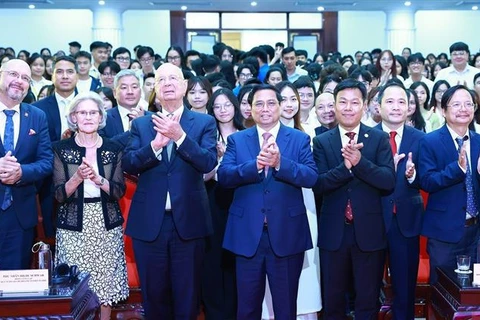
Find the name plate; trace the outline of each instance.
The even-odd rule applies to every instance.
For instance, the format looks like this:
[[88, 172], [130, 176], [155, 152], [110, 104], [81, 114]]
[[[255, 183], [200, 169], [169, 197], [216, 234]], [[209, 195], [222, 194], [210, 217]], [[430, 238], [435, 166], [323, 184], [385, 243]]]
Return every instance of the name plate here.
[[475, 286], [480, 286], [480, 263], [475, 263], [473, 266], [473, 279], [472, 284]]
[[5, 293], [20, 293], [41, 292], [49, 289], [48, 273], [48, 269], [34, 269], [30, 270], [16, 270], [0, 271], [0, 292]]

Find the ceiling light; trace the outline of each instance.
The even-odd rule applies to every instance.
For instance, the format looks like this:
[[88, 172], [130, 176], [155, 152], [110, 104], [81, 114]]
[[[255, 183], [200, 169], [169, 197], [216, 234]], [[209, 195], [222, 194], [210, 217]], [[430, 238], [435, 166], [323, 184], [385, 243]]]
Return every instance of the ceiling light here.
[[104, 4], [105, 6], [105, 1], [101, 0], [97, 2], [99, 3], [98, 4], [103, 6]]
[[406, 6], [410, 6], [411, 4], [411, 2], [409, 1], [405, 1], [404, 4]]
[[473, 7], [472, 5], [472, 10], [476, 11], [477, 9], [478, 11], [478, 6], [474, 5]]
[[33, 4], [31, 4], [27, 7], [30, 9], [35, 9], [35, 5]]
[[317, 11], [323, 11], [326, 9], [322, 6], [318, 6], [320, 7], [317, 7]]
[[257, 2], [256, 1], [252, 1], [251, 3], [251, 7], [252, 5], [253, 7], [257, 6]]
[[186, 9], [187, 11], [188, 7], [184, 5], [182, 7], [181, 5], [181, 10], [185, 11]]

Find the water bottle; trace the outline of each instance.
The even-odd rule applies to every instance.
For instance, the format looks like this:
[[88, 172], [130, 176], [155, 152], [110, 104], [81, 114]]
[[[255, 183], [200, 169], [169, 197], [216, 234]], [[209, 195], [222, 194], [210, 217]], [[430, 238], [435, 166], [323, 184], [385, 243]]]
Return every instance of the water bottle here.
[[36, 253], [37, 251], [38, 253], [38, 269], [47, 269], [48, 271], [48, 280], [49, 286], [51, 285], [51, 281], [53, 272], [53, 268], [52, 253], [49, 244], [43, 243], [45, 242], [40, 241], [40, 242], [35, 243], [32, 248], [32, 252]]

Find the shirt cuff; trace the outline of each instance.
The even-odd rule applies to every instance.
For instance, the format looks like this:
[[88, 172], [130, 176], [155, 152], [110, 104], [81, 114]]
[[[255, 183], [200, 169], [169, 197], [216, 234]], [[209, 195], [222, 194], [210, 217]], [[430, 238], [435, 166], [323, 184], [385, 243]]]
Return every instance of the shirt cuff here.
[[161, 148], [157, 151], [155, 150], [153, 146], [153, 142], [150, 143], [150, 144], [153, 152], [156, 158], [160, 161], [162, 160], [162, 156], [161, 154], [163, 150], [163, 148]]
[[177, 148], [180, 147], [180, 146], [184, 141], [186, 137], [186, 133], [183, 133], [181, 137], [176, 141], [175, 142], [177, 146]]

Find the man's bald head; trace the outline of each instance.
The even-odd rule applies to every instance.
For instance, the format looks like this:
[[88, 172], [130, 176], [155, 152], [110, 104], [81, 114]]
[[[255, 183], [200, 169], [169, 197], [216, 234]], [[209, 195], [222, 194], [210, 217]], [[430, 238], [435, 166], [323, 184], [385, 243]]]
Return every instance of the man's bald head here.
[[183, 76], [182, 70], [178, 67], [170, 63], [164, 63], [156, 70], [155, 81], [155, 92], [162, 106], [169, 112], [173, 112], [181, 106], [183, 105], [183, 98], [186, 93], [187, 84]]
[[333, 94], [328, 92], [324, 92], [319, 95], [316, 100], [315, 105], [315, 109], [318, 121], [320, 122], [323, 127], [331, 128], [336, 125], [335, 112], [334, 107], [335, 103]]
[[12, 59], [5, 63], [0, 69], [0, 101], [10, 108], [20, 103], [28, 93], [31, 80], [31, 71], [29, 65], [25, 61], [18, 59]]

